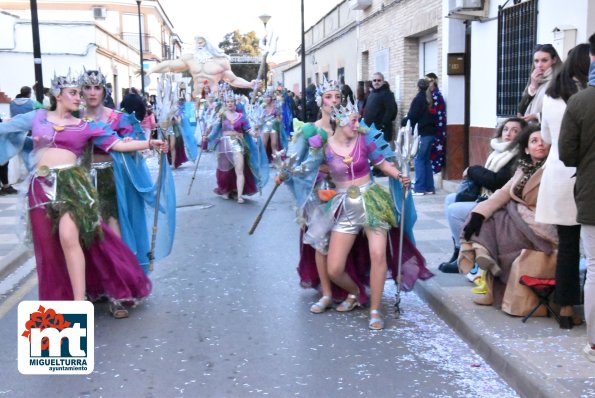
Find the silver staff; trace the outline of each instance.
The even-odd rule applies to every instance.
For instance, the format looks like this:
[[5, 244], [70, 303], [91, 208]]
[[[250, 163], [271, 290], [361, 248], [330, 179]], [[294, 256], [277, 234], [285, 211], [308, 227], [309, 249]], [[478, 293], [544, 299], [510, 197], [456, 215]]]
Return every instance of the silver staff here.
[[[418, 134], [417, 124], [413, 132], [409, 120], [406, 126], [401, 128], [398, 133], [395, 143], [395, 153], [399, 168], [403, 176], [410, 177], [410, 164], [412, 160], [416, 155], [418, 151], [420, 138]], [[405, 217], [405, 206], [407, 195], [409, 191], [409, 186], [403, 186], [402, 193], [400, 215], [399, 247], [398, 256], [398, 263], [396, 284], [395, 305], [395, 318], [399, 318], [402, 312], [400, 307], [401, 301], [400, 295], [401, 291], [402, 266]]]

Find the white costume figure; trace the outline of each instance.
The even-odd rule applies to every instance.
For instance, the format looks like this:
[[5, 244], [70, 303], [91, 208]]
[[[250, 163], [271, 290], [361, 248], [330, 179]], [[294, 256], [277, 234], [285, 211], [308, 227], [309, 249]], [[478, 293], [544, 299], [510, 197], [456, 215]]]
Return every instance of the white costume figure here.
[[256, 81], [249, 82], [242, 78], [237, 76], [232, 72], [229, 57], [218, 48], [209, 43], [203, 36], [195, 36], [195, 52], [186, 54], [175, 60], [170, 60], [161, 62], [149, 69], [146, 74], [170, 72], [179, 72], [188, 71], [192, 76], [194, 85], [193, 94], [195, 98], [199, 98], [205, 81], [213, 93], [218, 90], [218, 84], [220, 80], [224, 81], [235, 87], [252, 89], [256, 83]]

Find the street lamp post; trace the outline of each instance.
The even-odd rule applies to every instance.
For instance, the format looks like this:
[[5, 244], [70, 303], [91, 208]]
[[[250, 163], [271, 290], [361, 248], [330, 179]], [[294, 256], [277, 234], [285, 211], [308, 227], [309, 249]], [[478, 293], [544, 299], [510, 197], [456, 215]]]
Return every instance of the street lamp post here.
[[301, 78], [302, 82], [301, 83], [302, 91], [301, 95], [302, 115], [302, 120], [306, 123], [306, 80], [305, 57], [305, 35], [304, 12], [304, 0], [301, 0]]
[[32, 27], [33, 49], [35, 79], [35, 95], [38, 102], [43, 102], [43, 82], [42, 65], [40, 45], [39, 26], [37, 7], [37, 0], [30, 0], [31, 21]]
[[141, 14], [141, 9], [140, 5], [142, 0], [136, 0], [138, 12], [139, 32], [139, 41], [140, 63], [140, 67], [141, 87], [141, 91], [143, 96], [144, 96], [145, 90], [144, 71], [143, 58], [143, 39], [142, 35]]
[[[259, 19], [263, 22], [265, 31], [264, 36], [263, 42], [265, 49], [267, 45], [267, 35], [266, 26], [268, 22], [271, 18], [271, 16], [266, 14], [259, 15]], [[268, 65], [265, 57], [264, 70], [264, 88], [266, 92], [267, 86], [267, 78], [268, 72], [267, 67]]]

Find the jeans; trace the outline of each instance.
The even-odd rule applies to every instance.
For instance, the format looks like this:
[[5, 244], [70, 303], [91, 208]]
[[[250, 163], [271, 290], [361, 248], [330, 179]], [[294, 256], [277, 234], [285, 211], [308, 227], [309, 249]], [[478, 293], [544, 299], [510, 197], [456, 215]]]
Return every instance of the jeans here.
[[433, 135], [429, 135], [427, 136], [421, 136], [418, 152], [414, 160], [415, 174], [415, 182], [413, 188], [415, 192], [435, 192], [433, 174], [430, 158], [431, 149], [435, 136]]
[[460, 248], [460, 238], [464, 224], [469, 214], [477, 204], [477, 202], [455, 202], [456, 193], [452, 193], [447, 195], [444, 202], [446, 219], [447, 219], [452, 236], [454, 240], [455, 247]]
[[595, 344], [595, 225], [591, 225], [581, 224], [581, 238], [586, 255], [587, 265], [587, 273], [584, 291], [584, 309], [587, 327], [587, 333], [588, 343]]
[[569, 226], [561, 225], [557, 226], [559, 241], [556, 268], [556, 287], [554, 293], [554, 303], [564, 306], [575, 305], [580, 304], [580, 274], [579, 270], [580, 254], [580, 245], [579, 245], [581, 230], [581, 225], [575, 225]]

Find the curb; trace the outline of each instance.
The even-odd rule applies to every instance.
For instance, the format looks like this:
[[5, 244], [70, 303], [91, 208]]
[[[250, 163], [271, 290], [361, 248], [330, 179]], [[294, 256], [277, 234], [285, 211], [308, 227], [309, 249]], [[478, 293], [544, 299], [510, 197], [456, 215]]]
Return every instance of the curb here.
[[466, 314], [464, 309], [459, 307], [441, 287], [436, 281], [428, 280], [415, 283], [414, 290], [436, 313], [444, 321], [464, 340], [522, 397], [539, 398], [556, 398], [573, 394], [559, 383], [549, 381], [542, 371], [533, 367], [503, 345], [497, 345], [490, 341], [487, 336], [480, 333], [481, 328], [477, 328], [479, 319], [471, 314]]
[[0, 280], [3, 279], [25, 263], [27, 260], [33, 256], [32, 250], [22, 244], [20, 244], [11, 251], [4, 257], [0, 261]]

